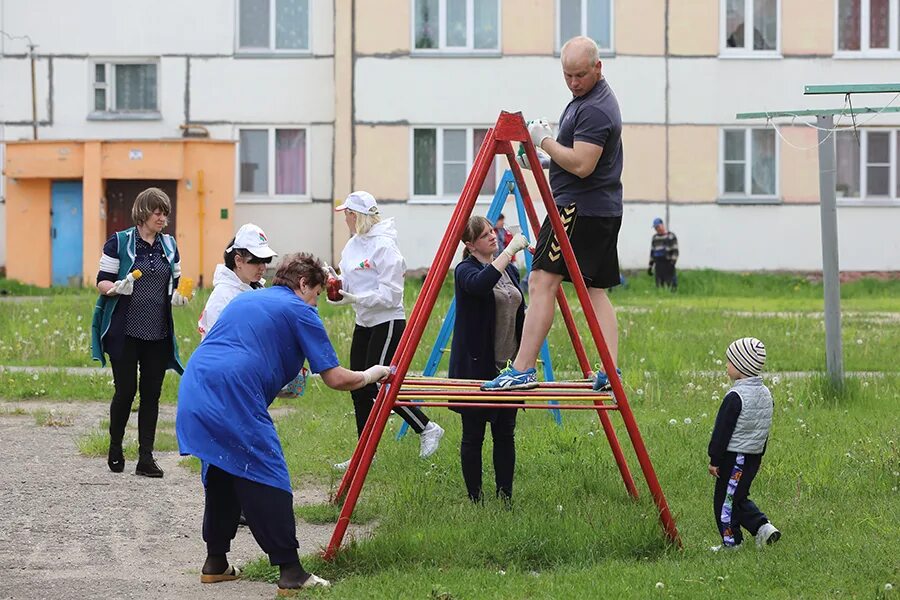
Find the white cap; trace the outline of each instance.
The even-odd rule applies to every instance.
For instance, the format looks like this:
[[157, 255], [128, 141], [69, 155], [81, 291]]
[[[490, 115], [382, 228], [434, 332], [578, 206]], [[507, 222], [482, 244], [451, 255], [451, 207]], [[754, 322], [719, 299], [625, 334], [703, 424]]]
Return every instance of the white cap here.
[[261, 228], [251, 223], [242, 225], [235, 236], [234, 244], [226, 249], [226, 252], [230, 252], [234, 249], [243, 249], [247, 250], [257, 258], [270, 258], [278, 255], [269, 246], [267, 238], [265, 234]]
[[350, 194], [343, 203], [335, 208], [336, 211], [342, 211], [348, 209], [359, 213], [373, 215], [379, 213], [378, 207], [375, 198], [369, 193], [365, 191], [357, 191]]

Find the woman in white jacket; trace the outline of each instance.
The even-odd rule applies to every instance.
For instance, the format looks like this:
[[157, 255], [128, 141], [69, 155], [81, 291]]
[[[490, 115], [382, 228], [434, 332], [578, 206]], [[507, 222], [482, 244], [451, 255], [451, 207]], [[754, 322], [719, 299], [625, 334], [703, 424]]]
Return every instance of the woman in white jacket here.
[[198, 327], [202, 340], [211, 329], [226, 306], [238, 295], [246, 291], [263, 287], [266, 282], [262, 277], [273, 257], [278, 255], [269, 247], [267, 238], [262, 229], [251, 223], [241, 226], [235, 237], [229, 244], [224, 253], [224, 264], [217, 264], [213, 280], [214, 288], [198, 321]]
[[[376, 364], [389, 365], [394, 354], [406, 324], [403, 300], [405, 261], [396, 243], [397, 234], [393, 218], [382, 220], [375, 198], [366, 191], [351, 193], [335, 211], [343, 211], [351, 236], [343, 250], [339, 266], [341, 271], [341, 299], [330, 304], [351, 304], [356, 312], [355, 327], [351, 344], [350, 370], [363, 370]], [[420, 435], [420, 458], [428, 457], [436, 451], [444, 430], [416, 407], [396, 407], [395, 411]], [[358, 435], [360, 435], [368, 418], [378, 391], [376, 385], [372, 384], [352, 392]], [[333, 466], [344, 471], [349, 465], [350, 460]]]

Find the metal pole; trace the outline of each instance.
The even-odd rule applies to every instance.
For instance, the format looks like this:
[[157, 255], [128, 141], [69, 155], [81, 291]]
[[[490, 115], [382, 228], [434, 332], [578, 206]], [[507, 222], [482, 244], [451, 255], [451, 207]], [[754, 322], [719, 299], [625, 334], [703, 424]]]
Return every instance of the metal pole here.
[[833, 114], [817, 116], [819, 147], [819, 174], [824, 296], [824, 307], [826, 338], [826, 362], [828, 374], [835, 385], [842, 385], [844, 376], [842, 354], [839, 267], [839, 257], [836, 208], [836, 185], [835, 174], [836, 166], [834, 137], [831, 132], [834, 125]]

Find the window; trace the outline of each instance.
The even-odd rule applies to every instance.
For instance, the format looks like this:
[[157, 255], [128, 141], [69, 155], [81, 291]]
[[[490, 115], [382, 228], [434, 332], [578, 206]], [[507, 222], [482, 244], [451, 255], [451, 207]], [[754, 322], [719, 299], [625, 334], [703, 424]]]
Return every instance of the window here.
[[870, 54], [893, 53], [900, 51], [898, 40], [900, 36], [900, 0], [837, 0], [837, 53], [865, 53]]
[[499, 14], [500, 4], [499, 0], [413, 0], [413, 8], [415, 15], [413, 25], [414, 51], [465, 52], [499, 52], [499, 25], [500, 21]]
[[245, 197], [263, 197], [280, 196], [286, 198], [308, 196], [307, 173], [307, 130], [269, 127], [239, 129], [239, 194]]
[[151, 114], [156, 115], [158, 111], [158, 65], [154, 62], [99, 62], [92, 64], [93, 113]]
[[900, 158], [900, 131], [885, 129], [855, 131], [851, 130], [838, 131], [835, 135], [836, 151], [836, 187], [837, 197], [855, 200], [900, 201], [900, 175], [898, 165]]
[[721, 54], [730, 54], [777, 55], [779, 51], [779, 26], [780, 0], [722, 0], [721, 17], [721, 29], [722, 33]]
[[[487, 133], [488, 128], [451, 128], [414, 128], [412, 134], [413, 159], [412, 178], [412, 196], [422, 198], [431, 197], [436, 198], [457, 199], [461, 193], [476, 155]], [[480, 191], [480, 195], [492, 195], [496, 192], [497, 171], [500, 160], [496, 157]]]
[[723, 129], [721, 139], [720, 191], [722, 199], [775, 199], [777, 195], [777, 175], [778, 153], [775, 130], [771, 129]]
[[309, 0], [238, 0], [238, 50], [242, 52], [272, 53], [308, 52], [310, 48], [310, 29]]
[[613, 52], [613, 13], [612, 0], [558, 0], [557, 29], [558, 38], [557, 43], [557, 48], [561, 48], [568, 40], [576, 36], [582, 35], [592, 38], [598, 45], [602, 52]]

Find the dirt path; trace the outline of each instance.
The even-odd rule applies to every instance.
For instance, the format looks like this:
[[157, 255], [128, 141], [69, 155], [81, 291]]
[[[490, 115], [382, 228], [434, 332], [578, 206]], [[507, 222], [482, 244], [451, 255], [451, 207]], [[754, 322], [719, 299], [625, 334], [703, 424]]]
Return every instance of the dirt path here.
[[[202, 599], [274, 598], [275, 585], [246, 581], [208, 585], [199, 584], [199, 569], [206, 554], [200, 531], [203, 509], [202, 488], [197, 475], [176, 464], [180, 457], [174, 452], [158, 453], [157, 458], [166, 475], [161, 481], [133, 476], [134, 461], [127, 461], [125, 474], [111, 474], [102, 458], [85, 458], [78, 453], [76, 442], [81, 435], [96, 428], [108, 409], [104, 403], [63, 404], [36, 402], [0, 402], [0, 599], [83, 597], [100, 599], [137, 598], [181, 598]], [[301, 554], [315, 552], [329, 541], [332, 526], [297, 523]], [[231, 561], [239, 565], [263, 555], [248, 530], [240, 527], [229, 556]], [[71, 427], [37, 426], [33, 416], [12, 414], [17, 407], [30, 412], [42, 408], [73, 417]], [[295, 502], [319, 503], [325, 500], [323, 491], [306, 489], [295, 492]], [[161, 406], [160, 421], [174, 419], [173, 408]], [[356, 527], [351, 532], [358, 537], [366, 533]]]

